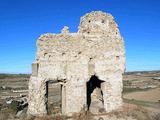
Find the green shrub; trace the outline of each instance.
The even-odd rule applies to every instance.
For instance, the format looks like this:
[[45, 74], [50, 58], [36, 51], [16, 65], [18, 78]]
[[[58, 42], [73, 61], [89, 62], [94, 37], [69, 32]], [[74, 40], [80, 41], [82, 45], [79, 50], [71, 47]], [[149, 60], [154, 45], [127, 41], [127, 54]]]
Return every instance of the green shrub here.
[[9, 106], [9, 107], [15, 114], [17, 111], [18, 102], [16, 101], [12, 101], [12, 102]]

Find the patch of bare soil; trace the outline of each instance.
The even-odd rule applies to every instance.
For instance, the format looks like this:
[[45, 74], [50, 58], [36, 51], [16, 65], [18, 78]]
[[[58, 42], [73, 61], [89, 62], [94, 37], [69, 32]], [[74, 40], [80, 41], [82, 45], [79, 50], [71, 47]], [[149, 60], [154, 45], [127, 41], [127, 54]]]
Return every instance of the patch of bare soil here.
[[146, 91], [142, 91], [127, 93], [122, 96], [127, 99], [133, 99], [147, 101], [155, 102], [159, 102], [160, 100], [160, 88], [155, 88], [157, 89], [150, 89]]

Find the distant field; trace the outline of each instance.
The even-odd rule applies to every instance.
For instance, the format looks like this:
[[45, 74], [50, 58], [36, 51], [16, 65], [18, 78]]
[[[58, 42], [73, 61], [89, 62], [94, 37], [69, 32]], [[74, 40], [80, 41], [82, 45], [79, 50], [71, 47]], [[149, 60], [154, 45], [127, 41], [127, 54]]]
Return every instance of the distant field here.
[[145, 91], [139, 91], [126, 94], [123, 96], [124, 98], [133, 99], [147, 101], [156, 102], [160, 102], [160, 88], [154, 88], [156, 89], [152, 89]]
[[159, 78], [160, 76], [160, 71], [152, 71], [150, 72], [134, 72], [126, 73], [123, 77], [123, 96], [124, 102], [132, 104], [135, 104], [143, 107], [147, 109], [152, 112], [156, 112], [160, 113], [160, 80], [154, 78]]
[[3, 99], [4, 99], [10, 96], [13, 97], [20, 97], [18, 96], [25, 94], [23, 95], [27, 95], [27, 92], [21, 92], [15, 93], [14, 91], [20, 90], [24, 91], [22, 90], [28, 90], [28, 82], [30, 75], [31, 74], [0, 74], [0, 98]]
[[0, 79], [11, 78], [15, 78], [20, 77], [29, 78], [30, 76], [30, 74], [4, 74], [0, 73]]

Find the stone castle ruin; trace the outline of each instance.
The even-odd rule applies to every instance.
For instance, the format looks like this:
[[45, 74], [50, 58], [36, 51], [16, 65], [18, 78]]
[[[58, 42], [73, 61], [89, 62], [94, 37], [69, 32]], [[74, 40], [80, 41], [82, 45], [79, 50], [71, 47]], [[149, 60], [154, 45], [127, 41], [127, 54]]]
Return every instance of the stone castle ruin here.
[[29, 83], [29, 87], [28, 114], [37, 115], [43, 115], [47, 114], [47, 101], [48, 103], [47, 94], [47, 86], [49, 80], [57, 83], [55, 84], [59, 84], [61, 92], [61, 113], [64, 115], [71, 115], [79, 112], [83, 109], [87, 111], [87, 110], [93, 113], [97, 113], [101, 111], [108, 112], [119, 108], [122, 104], [122, 75], [125, 69], [125, 55], [124, 42], [121, 36], [117, 25], [112, 15], [99, 11], [95, 11], [85, 15], [81, 18], [77, 33], [70, 33], [68, 27], [63, 27], [61, 34], [45, 34], [40, 36], [37, 42], [37, 52], [36, 59], [32, 65], [32, 74]]

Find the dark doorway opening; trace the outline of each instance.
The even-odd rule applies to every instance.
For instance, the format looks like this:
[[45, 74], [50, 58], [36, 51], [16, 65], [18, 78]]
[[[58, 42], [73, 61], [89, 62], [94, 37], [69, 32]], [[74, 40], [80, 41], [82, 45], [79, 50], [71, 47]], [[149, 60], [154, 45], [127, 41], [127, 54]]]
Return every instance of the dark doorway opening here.
[[[91, 99], [91, 95], [96, 88], [102, 89], [101, 88], [101, 83], [105, 81], [99, 80], [97, 76], [93, 75], [93, 77], [92, 75], [90, 79], [87, 83], [87, 103], [88, 111], [92, 100]], [[101, 89], [101, 94], [103, 97], [103, 93]]]

